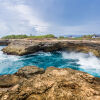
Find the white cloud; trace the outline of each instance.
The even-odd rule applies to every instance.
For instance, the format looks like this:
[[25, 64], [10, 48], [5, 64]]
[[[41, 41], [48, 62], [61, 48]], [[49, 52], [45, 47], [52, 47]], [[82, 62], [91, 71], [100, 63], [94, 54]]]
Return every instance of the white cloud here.
[[[40, 15], [42, 10], [39, 9], [38, 12], [34, 6], [30, 6], [27, 2], [29, 1], [25, 0], [0, 0], [0, 36], [8, 34], [32, 34], [36, 35], [41, 34], [48, 34], [48, 33], [57, 35], [61, 35], [78, 34], [82, 34], [95, 33], [99, 33], [99, 26], [100, 22], [96, 21], [97, 20], [90, 22], [83, 22], [85, 23], [77, 26], [77, 24], [76, 22], [74, 26], [67, 25], [67, 22], [66, 25], [57, 25], [56, 21], [53, 20], [53, 23], [51, 20], [51, 22], [47, 20]], [[44, 3], [45, 3], [46, 0], [39, 0]], [[49, 0], [49, 4], [51, 2], [54, 2], [54, 0]], [[50, 12], [46, 13], [47, 14]], [[36, 0], [32, 0], [34, 1]], [[59, 19], [58, 20], [59, 22]]]
[[99, 26], [100, 22], [98, 21], [94, 21], [90, 22], [85, 23], [87, 24], [80, 25], [76, 26], [78, 25], [72, 26], [59, 26], [55, 25], [54, 27], [54, 25], [50, 26], [48, 30], [50, 33], [54, 33], [56, 35], [78, 35], [91, 34], [95, 34], [93, 33], [98, 34], [100, 34], [100, 30]]
[[[19, 3], [18, 4], [8, 1], [10, 2], [8, 2], [4, 0], [3, 2], [2, 0], [2, 4], [0, 4], [1, 7], [0, 8], [0, 13], [1, 11], [2, 10], [3, 10], [2, 15], [2, 16], [0, 16], [1, 21], [2, 19], [2, 24], [0, 20], [0, 26], [2, 26], [2, 30], [0, 30], [0, 33], [6, 34], [11, 33], [9, 34], [17, 33], [15, 34], [20, 33], [18, 34], [23, 33], [35, 33], [35, 35], [40, 33], [41, 32], [46, 32], [49, 25], [49, 24], [42, 20], [41, 17], [38, 17], [36, 11], [27, 5], [23, 4], [20, 4], [20, 1], [18, 0], [15, 1]], [[3, 15], [5, 17], [2, 17]], [[1, 9], [3, 8], [5, 9]]]
[[14, 8], [19, 12], [19, 16], [25, 20], [28, 21], [29, 26], [31, 27], [35, 26], [34, 27], [37, 32], [41, 32], [41, 31], [45, 32], [46, 31], [49, 24], [43, 21], [39, 18], [37, 17], [35, 11], [34, 11], [29, 7], [25, 5], [18, 5]]

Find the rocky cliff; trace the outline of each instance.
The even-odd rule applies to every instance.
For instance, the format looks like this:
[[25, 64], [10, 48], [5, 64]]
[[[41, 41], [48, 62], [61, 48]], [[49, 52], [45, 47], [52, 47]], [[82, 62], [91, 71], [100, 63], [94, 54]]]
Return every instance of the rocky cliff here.
[[28, 40], [14, 40], [16, 41], [12, 41], [8, 46], [3, 49], [3, 52], [9, 54], [18, 55], [22, 55], [34, 53], [40, 51], [49, 52], [61, 50], [73, 51], [80, 52], [86, 52], [84, 53], [92, 52], [94, 55], [99, 56], [100, 56], [100, 43], [96, 43], [91, 41], [76, 41], [78, 40], [74, 41], [70, 41], [66, 40], [64, 41], [58, 40], [54, 41], [52, 40], [48, 41], [44, 41]]
[[0, 46], [6, 46], [12, 42], [10, 40], [0, 39]]
[[67, 68], [63, 68], [63, 69], [52, 67], [48, 67], [45, 71], [44, 69], [33, 66], [27, 66], [18, 70], [18, 72], [12, 75], [6, 75], [0, 76], [0, 100], [100, 100], [100, 78], [97, 78], [93, 76], [83, 72], [74, 70]]

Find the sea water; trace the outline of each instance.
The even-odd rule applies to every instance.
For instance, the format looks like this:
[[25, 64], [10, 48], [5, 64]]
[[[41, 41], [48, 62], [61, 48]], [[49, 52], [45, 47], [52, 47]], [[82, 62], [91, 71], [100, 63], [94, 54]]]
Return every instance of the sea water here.
[[84, 53], [69, 52], [65, 51], [50, 52], [44, 53], [46, 52], [38, 52], [36, 53], [23, 56], [19, 56], [9, 55], [3, 54], [3, 51], [2, 53], [1, 49], [5, 47], [4, 46], [0, 46], [0, 71], [0, 75], [11, 74], [12, 74], [16, 72], [22, 67], [26, 66], [30, 66], [34, 65], [39, 67], [42, 68], [46, 69], [47, 67], [54, 66], [60, 68], [71, 68], [76, 70], [80, 70], [81, 71], [86, 72], [97, 77], [100, 77], [100, 59], [96, 57], [91, 53], [86, 54]]

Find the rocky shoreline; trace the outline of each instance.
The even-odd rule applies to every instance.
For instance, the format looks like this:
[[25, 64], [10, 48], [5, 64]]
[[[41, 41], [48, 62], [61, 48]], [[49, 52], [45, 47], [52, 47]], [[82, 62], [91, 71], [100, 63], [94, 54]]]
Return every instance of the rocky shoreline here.
[[10, 44], [11, 42], [11, 40], [0, 39], [0, 46], [6, 46]]
[[[95, 77], [84, 72], [79, 71], [68, 68], [64, 68], [48, 67], [45, 71], [43, 68], [39, 68], [35, 66], [25, 66], [18, 70], [19, 71], [12, 75], [4, 75], [0, 76], [0, 100], [100, 100], [100, 78]], [[4, 53], [16, 55], [20, 55], [20, 56], [33, 53], [40, 51], [49, 52], [61, 50], [73, 51], [78, 52], [84, 52], [86, 53], [91, 52], [95, 55], [99, 57], [100, 57], [100, 44], [99, 42], [91, 41], [74, 41], [63, 40], [65, 41], [57, 40], [11, 40], [0, 40], [0, 45], [4, 45], [8, 46], [6, 47], [2, 50]]]
[[27, 66], [17, 70], [19, 71], [12, 75], [6, 75], [0, 76], [0, 100], [100, 100], [100, 78], [97, 78], [84, 72], [79, 71], [68, 68], [62, 68], [62, 69], [54, 67], [49, 67], [45, 70], [41, 68], [39, 68], [35, 66]]
[[98, 57], [100, 57], [100, 43], [95, 41], [90, 41], [82, 40], [84, 41], [70, 40], [71, 41], [67, 40], [13, 40], [8, 44], [9, 45], [2, 50], [2, 51], [7, 54], [16, 55], [20, 55], [20, 56], [33, 53], [40, 51], [49, 52], [57, 51], [62, 50], [72, 51], [79, 52], [84, 52], [86, 53], [91, 52]]

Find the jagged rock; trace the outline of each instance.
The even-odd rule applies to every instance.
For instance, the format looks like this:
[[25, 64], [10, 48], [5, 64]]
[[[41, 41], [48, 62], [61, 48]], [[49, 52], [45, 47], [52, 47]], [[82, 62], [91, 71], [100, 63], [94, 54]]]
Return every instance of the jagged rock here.
[[6, 46], [12, 42], [9, 40], [4, 39], [0, 39], [0, 46]]
[[46, 71], [42, 68], [39, 68], [35, 66], [24, 66], [26, 67], [22, 67], [22, 68], [18, 70], [19, 71], [15, 73], [15, 75], [20, 76], [26, 77], [30, 77], [37, 74], [42, 74]]
[[[48, 67], [44, 73], [40, 74], [41, 73], [33, 74], [32, 73], [32, 77], [29, 78], [19, 83], [18, 83], [7, 90], [8, 91], [3, 92], [1, 96], [0, 95], [0, 100], [100, 100], [100, 78], [97, 78], [93, 76], [83, 72], [75, 70], [68, 68], [63, 68], [63, 69], [52, 67]], [[25, 71], [26, 70], [29, 70], [30, 68], [26, 67]], [[22, 79], [24, 78], [22, 77], [21, 77]]]
[[19, 82], [19, 77], [14, 75], [2, 75], [4, 76], [0, 76], [0, 88], [4, 88], [13, 86]]
[[42, 41], [30, 40], [32, 41], [28, 40], [15, 40], [15, 41], [13, 40], [9, 45], [2, 50], [4, 53], [16, 55], [20, 55], [20, 56], [33, 53], [40, 51], [49, 52], [61, 50], [73, 51], [80, 52], [86, 52], [84, 53], [92, 52], [94, 55], [99, 56], [100, 56], [100, 44], [98, 41], [97, 43], [90, 41], [86, 42], [88, 41], [76, 41], [78, 40], [74, 41], [67, 41], [69, 40], [63, 41], [58, 40], [54, 41], [50, 40], [51, 41]]

